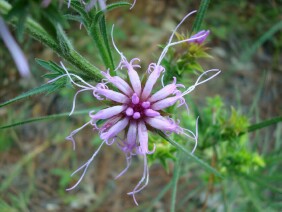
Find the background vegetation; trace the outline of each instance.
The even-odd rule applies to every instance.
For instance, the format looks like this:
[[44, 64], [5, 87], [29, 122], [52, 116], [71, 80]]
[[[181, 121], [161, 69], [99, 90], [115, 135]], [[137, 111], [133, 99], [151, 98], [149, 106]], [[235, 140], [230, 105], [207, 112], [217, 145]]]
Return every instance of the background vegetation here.
[[[139, 180], [142, 170], [139, 160], [135, 160], [126, 175], [115, 181], [114, 177], [125, 167], [125, 158], [117, 149], [106, 147], [100, 153], [77, 189], [70, 192], [64, 190], [77, 180], [70, 177], [71, 173], [90, 156], [100, 143], [98, 135], [90, 129], [86, 129], [77, 136], [77, 149], [74, 153], [70, 142], [65, 142], [65, 137], [74, 129], [86, 122], [89, 118], [85, 110], [72, 117], [68, 116], [76, 90], [68, 84], [52, 88], [52, 92], [36, 95], [6, 106], [2, 104], [25, 92], [40, 86], [47, 82], [51, 72], [45, 69], [53, 65], [43, 63], [41, 60], [58, 62], [63, 59], [47, 47], [32, 38], [22, 27], [9, 27], [27, 55], [33, 77], [26, 79], [20, 77], [12, 59], [2, 41], [0, 41], [0, 125], [0, 210], [5, 211], [179, 211], [282, 211], [281, 139], [282, 135], [281, 114], [282, 59], [281, 52], [282, 43], [281, 24], [282, 4], [280, 0], [258, 1], [223, 1], [202, 1], [203, 17], [200, 29], [210, 29], [211, 33], [205, 45], [205, 51], [212, 56], [198, 59], [192, 63], [193, 55], [185, 55], [183, 59], [190, 62], [184, 66], [177, 56], [184, 55], [185, 46], [170, 51], [166, 61], [166, 67], [176, 71], [184, 85], [191, 85], [196, 78], [194, 67], [205, 70], [217, 67], [222, 70], [221, 76], [197, 88], [187, 99], [191, 108], [191, 115], [187, 116], [186, 112], [172, 107], [170, 112], [182, 117], [181, 122], [185, 126], [193, 127], [196, 117], [200, 115], [199, 124], [199, 145], [194, 155], [219, 172], [220, 178], [207, 170], [156, 134], [151, 135], [151, 139], [160, 145], [156, 153], [150, 157], [150, 182], [147, 188], [137, 195], [140, 206], [136, 207], [131, 197], [126, 195]], [[151, 61], [156, 61], [161, 51], [160, 45], [164, 45], [167, 41], [172, 29], [188, 12], [200, 8], [200, 1], [186, 0], [139, 0], [131, 11], [126, 7], [107, 12], [106, 17], [108, 30], [115, 22], [115, 40], [128, 58], [140, 57], [142, 67], [146, 67]], [[62, 21], [62, 25], [76, 50], [98, 68], [103, 69], [105, 63], [97, 53], [98, 50], [84, 28], [80, 29], [79, 23], [74, 21]], [[44, 24], [48, 11], [40, 7], [39, 1], [30, 0], [20, 7], [22, 17], [31, 16], [40, 23]], [[79, 97], [78, 109], [99, 107], [90, 94], [84, 94]], [[192, 30], [198, 27], [193, 16], [177, 31], [183, 35], [192, 34]], [[178, 136], [172, 137], [189, 150], [193, 146]], [[60, 9], [64, 15], [68, 9], [64, 4]], [[19, 16], [17, 12], [6, 18], [12, 22], [13, 16]], [[118, 61], [118, 55], [113, 51], [114, 63]], [[15, 4], [21, 1], [16, 0], [8, 2]], [[54, 1], [52, 5], [57, 8], [58, 2]], [[186, 72], [188, 66], [192, 69]], [[200, 68], [195, 63], [201, 64]], [[41, 121], [35, 121], [40, 117]]]

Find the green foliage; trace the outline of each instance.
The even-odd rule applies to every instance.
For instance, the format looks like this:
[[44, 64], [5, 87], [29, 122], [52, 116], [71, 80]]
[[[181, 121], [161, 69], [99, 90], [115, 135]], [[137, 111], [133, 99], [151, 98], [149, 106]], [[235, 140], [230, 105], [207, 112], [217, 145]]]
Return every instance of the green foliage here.
[[164, 134], [163, 132], [159, 131], [158, 134], [172, 145], [174, 146], [180, 151], [184, 153], [186, 157], [197, 163], [203, 168], [207, 171], [214, 174], [215, 175], [219, 177], [222, 177], [220, 173], [215, 169], [205, 162], [190, 152], [183, 146], [177, 142], [173, 140], [169, 137]]
[[[212, 58], [207, 52], [208, 48], [205, 45], [205, 43], [201, 44], [194, 43], [192, 42], [190, 43], [186, 42], [188, 43], [183, 43], [180, 47], [176, 49], [174, 48], [169, 49], [167, 57], [164, 59], [163, 64], [166, 68], [166, 70], [170, 70], [165, 74], [164, 82], [168, 83], [169, 82], [171, 81], [173, 77], [177, 77], [179, 79], [183, 78], [184, 73], [185, 74], [193, 74], [196, 72], [203, 72], [204, 70], [200, 63], [200, 59], [205, 58]], [[176, 36], [178, 41], [186, 39], [190, 36], [187, 35], [183, 35], [176, 32]]]
[[262, 157], [256, 152], [250, 151], [248, 147], [248, 135], [241, 136], [242, 132], [246, 132], [249, 125], [248, 118], [242, 115], [232, 107], [229, 113], [220, 97], [216, 95], [216, 97], [207, 99], [207, 105], [199, 117], [203, 117], [200, 126], [200, 135], [202, 135], [203, 141], [199, 145], [203, 151], [210, 151], [210, 147], [216, 148], [218, 160], [217, 167], [223, 173], [229, 175], [234, 173], [239, 174], [239, 173], [246, 174], [259, 168], [263, 167], [265, 163]]
[[[171, 189], [171, 211], [175, 211], [190, 200], [192, 204], [196, 204], [194, 208], [185, 208], [188, 210], [199, 209], [198, 202], [207, 186], [207, 197], [214, 194], [217, 199], [221, 197], [220, 201], [212, 204], [224, 206], [225, 211], [232, 211], [234, 208], [239, 211], [259, 211], [265, 208], [270, 211], [279, 209], [279, 205], [273, 201], [281, 199], [281, 167], [280, 138], [276, 141], [274, 150], [270, 154], [254, 147], [253, 142], [254, 137], [248, 133], [282, 122], [282, 116], [277, 117], [255, 124], [250, 124], [251, 117], [247, 117], [237, 109], [226, 105], [220, 96], [206, 99], [206, 106], [202, 109], [193, 108], [195, 115], [199, 115], [199, 140], [198, 147], [195, 153], [191, 153], [191, 146], [195, 145], [180, 135], [168, 136], [162, 132], [156, 131], [150, 135], [150, 139], [156, 146], [156, 151], [148, 157], [150, 166], [158, 160], [169, 173], [170, 169], [169, 163], [174, 164], [171, 180], [151, 202], [143, 208], [149, 211], [155, 209], [154, 205]], [[49, 7], [44, 9], [40, 7], [39, 0], [16, 0], [7, 2], [0, 0], [0, 15], [16, 29], [16, 34], [19, 40], [23, 40], [25, 32], [48, 47], [72, 65], [68, 70], [78, 75], [86, 81], [93, 81], [100, 82], [103, 77], [100, 72], [100, 66], [94, 66], [83, 56], [78, 53], [70, 39], [68, 30], [73, 21], [80, 23], [82, 28], [90, 35], [96, 48], [93, 52], [100, 56], [103, 66], [102, 70], [110, 69], [112, 75], [116, 75], [108, 31], [110, 27], [106, 19], [106, 15], [113, 10], [131, 5], [127, 2], [118, 2], [107, 5], [107, 9], [103, 11], [96, 7], [87, 12], [80, 0], [71, 0], [71, 8], [65, 11], [54, 2]], [[220, 40], [232, 43], [231, 37], [239, 38], [241, 46], [251, 46], [246, 51], [240, 52], [240, 60], [248, 61], [255, 52], [267, 42], [276, 43], [274, 48], [278, 48], [281, 43], [277, 34], [281, 28], [281, 22], [274, 20], [274, 14], [280, 14], [278, 9], [257, 17], [241, 14], [240, 10], [246, 10], [249, 4], [241, 0], [237, 2], [221, 2], [215, 0], [217, 9], [207, 15], [210, 0], [202, 0], [194, 23], [190, 32], [194, 33], [200, 30], [204, 17], [210, 22], [212, 34]], [[170, 49], [163, 63], [167, 71], [163, 82], [171, 82], [172, 77], [176, 76], [180, 80], [204, 70], [200, 63], [200, 58], [210, 58], [206, 44], [184, 43], [179, 47]], [[49, 72], [43, 75], [49, 82], [0, 104], [0, 108], [21, 100], [25, 100], [35, 95], [44, 93], [48, 94], [57, 92], [64, 87], [71, 85], [63, 68], [55, 62], [38, 59], [35, 61]], [[19, 174], [25, 171], [26, 166], [32, 167], [31, 163], [37, 155], [49, 147], [50, 143], [43, 143], [40, 147], [22, 158], [12, 169], [11, 176], [6, 178], [0, 186], [1, 191], [8, 190]], [[56, 190], [67, 204], [71, 204], [75, 197], [65, 193], [64, 189], [71, 183], [70, 170], [60, 169], [51, 169], [51, 174], [58, 178], [59, 186]], [[10, 203], [0, 199], [0, 211], [11, 211], [15, 209], [25, 211], [29, 210], [29, 195], [15, 195], [11, 194], [8, 198]], [[12, 128], [21, 125], [68, 117], [69, 113], [59, 113], [3, 124], [0, 129]], [[171, 115], [177, 113], [181, 115], [181, 124], [186, 128], [195, 129], [194, 117], [189, 119], [187, 113], [174, 107], [170, 107], [165, 111]], [[185, 193], [178, 184], [183, 176], [185, 180], [189, 179], [190, 175], [196, 179], [190, 182], [194, 191], [178, 200], [178, 195]], [[0, 151], [9, 151], [15, 143], [10, 139], [6, 139], [5, 135], [1, 134]], [[262, 32], [255, 42], [249, 42], [253, 37], [241, 41], [241, 35], [247, 34], [247, 30]], [[221, 16], [220, 10], [227, 6], [232, 8], [238, 6], [236, 13], [230, 15], [229, 20]], [[189, 35], [175, 34], [178, 40], [186, 39]], [[89, 110], [75, 112], [73, 115], [87, 114]], [[262, 12], [262, 7], [259, 5], [251, 11]], [[262, 22], [267, 24], [267, 28], [260, 28]], [[148, 146], [151, 151], [154, 147], [151, 141]], [[238, 28], [238, 17], [242, 22]], [[95, 141], [100, 138], [96, 136]]]
[[[149, 164], [153, 164], [155, 162], [159, 160], [160, 162], [167, 172], [169, 172], [169, 168], [168, 163], [170, 160], [176, 161], [175, 155], [174, 153], [178, 150], [173, 146], [171, 145], [163, 139], [158, 135], [156, 134], [151, 134], [149, 139], [155, 141], [155, 145], [156, 151], [155, 150], [154, 154], [148, 155], [148, 158]], [[152, 144], [149, 144], [150, 149], [154, 148]]]

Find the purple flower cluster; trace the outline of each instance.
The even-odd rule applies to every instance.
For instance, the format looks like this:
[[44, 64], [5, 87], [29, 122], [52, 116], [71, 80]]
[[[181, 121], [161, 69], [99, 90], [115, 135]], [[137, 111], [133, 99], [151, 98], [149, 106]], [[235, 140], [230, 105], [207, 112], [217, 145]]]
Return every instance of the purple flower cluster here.
[[[176, 104], [179, 106], [184, 105], [189, 110], [184, 97], [192, 91], [199, 85], [204, 83], [218, 75], [220, 71], [216, 69], [207, 71], [200, 75], [194, 85], [187, 88], [181, 84], [177, 84], [175, 76], [172, 83], [164, 85], [162, 76], [165, 72], [165, 68], [161, 65], [161, 61], [165, 56], [169, 47], [185, 42], [190, 42], [200, 40], [204, 35], [195, 36], [181, 41], [172, 42], [173, 37], [181, 23], [189, 16], [195, 12], [194, 10], [184, 18], [178, 25], [173, 32], [157, 63], [150, 63], [147, 69], [146, 82], [142, 84], [137, 69], [141, 67], [138, 65], [139, 59], [135, 58], [129, 61], [126, 58], [118, 49], [113, 40], [113, 45], [121, 57], [121, 60], [115, 71], [121, 70], [125, 70], [128, 81], [118, 76], [112, 76], [109, 71], [102, 72], [105, 78], [101, 82], [94, 86], [86, 82], [80, 77], [71, 73], [61, 64], [67, 73], [49, 82], [54, 81], [61, 77], [67, 76], [73, 84], [80, 88], [75, 95], [73, 101], [73, 107], [70, 116], [75, 108], [76, 97], [79, 93], [90, 90], [98, 101], [111, 101], [111, 106], [99, 111], [92, 111], [89, 113], [90, 121], [72, 132], [66, 139], [72, 141], [75, 149], [74, 135], [89, 124], [99, 133], [102, 143], [87, 162], [77, 169], [72, 175], [83, 170], [81, 177], [76, 184], [67, 190], [72, 190], [80, 183], [88, 168], [91, 163], [104, 144], [111, 145], [116, 143], [120, 149], [126, 156], [127, 166], [116, 178], [122, 176], [130, 166], [132, 157], [137, 156], [143, 157], [144, 163], [144, 168], [143, 175], [141, 179], [132, 191], [127, 194], [132, 195], [136, 204], [135, 194], [141, 191], [148, 184], [149, 178], [149, 169], [147, 161], [147, 154], [153, 154], [155, 150], [155, 143], [152, 150], [149, 149], [149, 131], [160, 130], [167, 134], [176, 133], [187, 137], [194, 140], [195, 144], [192, 153], [193, 153], [197, 145], [198, 138], [197, 121], [195, 132], [181, 127], [178, 120], [176, 121], [167, 115], [164, 111], [167, 108]], [[153, 92], [158, 86], [156, 81], [160, 80], [162, 85], [158, 91]], [[97, 124], [101, 119], [103, 124]], [[204, 80], [204, 76], [207, 76]]]

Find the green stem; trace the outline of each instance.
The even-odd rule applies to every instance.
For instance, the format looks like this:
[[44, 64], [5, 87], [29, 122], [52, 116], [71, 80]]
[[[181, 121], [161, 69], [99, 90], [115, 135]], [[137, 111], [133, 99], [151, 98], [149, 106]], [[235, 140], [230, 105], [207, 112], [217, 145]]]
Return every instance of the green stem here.
[[177, 161], [176, 161], [173, 173], [172, 186], [172, 191], [171, 202], [171, 206], [170, 211], [173, 212], [175, 211], [177, 191], [177, 186], [180, 174], [180, 167], [181, 155], [183, 154], [179, 153], [178, 154]]
[[183, 152], [187, 156], [195, 162], [202, 166], [203, 168], [212, 173], [216, 176], [222, 178], [222, 175], [215, 169], [208, 164], [203, 161], [194, 155], [190, 152], [184, 147], [178, 143], [171, 139], [161, 131], [157, 131], [158, 134], [163, 138], [174, 146], [179, 150]]
[[192, 27], [191, 33], [196, 32], [200, 31], [199, 30], [205, 15], [205, 14], [207, 11], [210, 1], [211, 0], [201, 0], [201, 1], [198, 12], [197, 13], [196, 18]]
[[[52, 50], [72, 64], [79, 70], [93, 77], [93, 78], [96, 82], [100, 82], [103, 78], [103, 75], [101, 75], [100, 71], [97, 67], [93, 66], [90, 62], [83, 57], [77, 52], [73, 49], [72, 49], [68, 52], [63, 52], [58, 43], [50, 36], [48, 34], [38, 23], [30, 18], [28, 18], [26, 24], [26, 29], [29, 34], [35, 39], [39, 41], [45, 45], [51, 48]], [[6, 2], [1, 0], [0, 3], [0, 15], [4, 15], [8, 14], [11, 8], [10, 4]], [[13, 24], [14, 24], [19, 20], [13, 20]]]

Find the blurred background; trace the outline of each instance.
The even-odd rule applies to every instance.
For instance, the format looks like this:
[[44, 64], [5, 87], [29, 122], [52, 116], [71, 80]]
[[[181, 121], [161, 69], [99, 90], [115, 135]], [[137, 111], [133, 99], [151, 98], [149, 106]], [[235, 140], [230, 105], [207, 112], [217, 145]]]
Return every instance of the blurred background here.
[[[135, 159], [131, 167], [126, 174], [117, 180], [113, 178], [127, 165], [124, 156], [116, 147], [105, 146], [96, 158], [79, 186], [70, 193], [64, 190], [74, 184], [78, 178], [70, 177], [71, 173], [91, 156], [100, 143], [99, 135], [90, 128], [86, 128], [76, 136], [77, 148], [73, 151], [71, 142], [64, 140], [69, 133], [88, 121], [88, 115], [73, 116], [32, 123], [0, 130], [0, 211], [169, 211], [171, 206], [171, 183], [175, 175], [175, 161], [181, 162], [176, 201], [176, 211], [282, 211], [282, 196], [281, 149], [282, 127], [281, 123], [250, 133], [241, 135], [241, 128], [259, 122], [282, 115], [281, 107], [282, 85], [282, 41], [281, 24], [282, 4], [281, 0], [251, 1], [242, 0], [232, 1], [211, 0], [201, 28], [211, 31], [205, 46], [212, 57], [199, 60], [204, 70], [215, 68], [223, 70], [220, 76], [197, 88], [189, 97], [193, 110], [190, 118], [192, 122], [198, 114], [201, 118], [199, 147], [194, 154], [224, 174], [224, 179], [220, 179], [207, 172], [198, 165], [177, 153], [164, 164], [160, 160], [152, 158], [149, 185], [137, 197], [140, 206], [136, 206], [133, 201], [126, 193], [132, 190], [143, 174], [142, 160]], [[156, 62], [162, 50], [160, 46], [167, 42], [171, 32], [183, 17], [191, 11], [199, 8], [199, 1], [191, 0], [137, 0], [135, 7], [131, 10], [124, 8], [111, 11], [106, 15], [109, 29], [115, 23], [115, 39], [119, 48], [128, 58], [139, 57], [144, 72], [150, 62]], [[48, 81], [43, 76], [48, 72], [38, 65], [34, 58], [58, 62], [63, 60], [49, 49], [26, 34], [19, 38], [14, 28], [10, 26], [10, 30], [20, 45], [28, 59], [32, 76], [28, 78], [21, 78], [13, 61], [2, 40], [0, 40], [0, 104]], [[69, 86], [53, 93], [39, 95], [0, 108], [0, 119], [1, 126], [37, 117], [70, 112], [76, 88]], [[104, 68], [91, 39], [79, 23], [70, 21], [66, 32], [76, 49], [92, 63], [103, 70]], [[90, 94], [84, 94], [79, 97], [77, 109], [86, 109], [94, 106], [93, 99]], [[186, 20], [177, 32], [189, 35], [195, 16]], [[183, 74], [182, 82], [190, 82], [190, 76], [196, 80], [195, 76]], [[67, 12], [67, 6], [63, 5], [62, 10]], [[118, 54], [113, 55], [118, 63]], [[33, 15], [36, 21], [36, 13], [41, 13], [37, 11]], [[54, 0], [53, 5], [60, 4]]]

